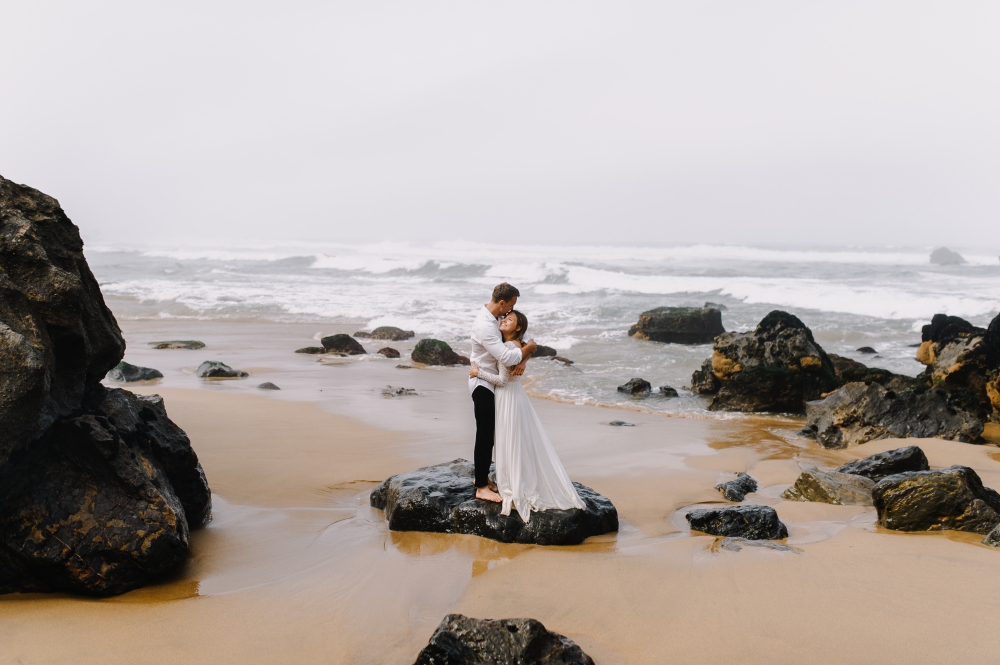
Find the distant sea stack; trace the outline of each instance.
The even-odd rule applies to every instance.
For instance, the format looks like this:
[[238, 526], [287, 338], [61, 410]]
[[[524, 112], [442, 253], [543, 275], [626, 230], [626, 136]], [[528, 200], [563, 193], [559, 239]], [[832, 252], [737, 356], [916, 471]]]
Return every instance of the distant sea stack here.
[[717, 336], [725, 332], [721, 319], [721, 311], [715, 307], [661, 307], [641, 313], [637, 323], [629, 329], [628, 335], [638, 339], [667, 343], [686, 344], [711, 344]]
[[190, 530], [202, 524], [210, 515], [211, 493], [187, 435], [168, 417], [160, 396], [139, 396], [121, 389], [107, 389], [99, 382], [122, 361], [126, 347], [121, 332], [85, 259], [79, 231], [52, 197], [0, 177], [0, 273], [5, 287], [0, 303], [0, 356], [3, 360], [3, 389], [0, 396], [0, 592], [59, 591], [104, 596], [127, 592], [180, 568], [190, 551]]
[[937, 265], [945, 266], [966, 264], [967, 262], [961, 255], [947, 248], [942, 247], [933, 251], [930, 256], [930, 263]]

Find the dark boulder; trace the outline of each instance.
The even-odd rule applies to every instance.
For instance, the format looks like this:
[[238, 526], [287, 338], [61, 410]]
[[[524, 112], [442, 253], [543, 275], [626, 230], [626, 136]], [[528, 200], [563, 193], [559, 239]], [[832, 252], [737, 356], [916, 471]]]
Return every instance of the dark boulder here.
[[388, 326], [382, 326], [374, 329], [371, 333], [363, 332], [359, 332], [355, 333], [354, 337], [361, 338], [368, 338], [377, 340], [394, 341], [404, 341], [415, 336], [415, 331], [406, 331], [396, 327]]
[[395, 359], [400, 357], [400, 352], [397, 350], [390, 347], [384, 347], [376, 352], [387, 358]]
[[679, 396], [677, 390], [670, 386], [660, 386], [658, 390], [661, 397], [673, 398]]
[[[807, 401], [816, 399], [840, 385], [832, 361], [814, 339], [811, 331], [796, 316], [777, 310], [768, 314], [752, 332], [720, 334], [715, 340], [710, 371], [721, 386], [710, 406], [711, 410], [802, 413]], [[707, 383], [703, 368], [692, 377], [692, 383], [702, 385]]]
[[257, 388], [263, 390], [280, 390], [280, 387], [275, 384], [271, 382], [265, 382], [258, 385]]
[[618, 531], [618, 512], [608, 499], [578, 483], [573, 483], [585, 505], [586, 509], [548, 510], [530, 514], [529, 524], [525, 524], [515, 509], [509, 516], [500, 515], [501, 504], [475, 499], [474, 463], [460, 459], [452, 462], [424, 468], [390, 477], [374, 488], [370, 496], [370, 506], [384, 511], [390, 530], [470, 534], [503, 542], [546, 545], [574, 545], [591, 536]]
[[722, 384], [712, 371], [712, 362], [710, 359], [704, 361], [700, 369], [695, 371], [692, 375], [691, 390], [697, 394], [713, 394], [717, 393]]
[[935, 437], [966, 442], [978, 442], [983, 429], [983, 423], [965, 410], [943, 391], [923, 389], [892, 391], [877, 383], [849, 383], [820, 401], [807, 404], [807, 422], [803, 434], [815, 439], [825, 448], [844, 448], [882, 438]]
[[783, 539], [788, 536], [787, 528], [778, 518], [776, 511], [772, 507], [756, 505], [740, 505], [714, 509], [695, 509], [686, 514], [686, 518], [692, 529], [712, 535], [740, 537], [752, 540], [774, 540]]
[[879, 481], [873, 489], [873, 500], [878, 516], [878, 524], [885, 528], [902, 531], [957, 530], [987, 534], [1000, 522], [1000, 494], [986, 487], [973, 469], [962, 466], [954, 466], [948, 469], [910, 472], [889, 476]]
[[782, 497], [788, 500], [818, 502], [840, 505], [872, 505], [872, 492], [875, 482], [867, 477], [834, 471], [823, 471], [814, 468], [803, 471], [792, 486], [783, 493]]
[[721, 312], [714, 308], [672, 307], [661, 307], [641, 313], [637, 323], [629, 329], [628, 334], [638, 339], [669, 343], [688, 344], [709, 344], [719, 335], [725, 332], [721, 319]]
[[514, 619], [484, 620], [471, 618], [458, 614], [450, 614], [444, 618], [424, 649], [419, 654], [414, 665], [593, 665], [594, 661], [582, 651], [578, 645], [562, 635], [549, 631], [538, 621], [531, 619]]
[[428, 365], [448, 366], [455, 365], [470, 365], [469, 359], [454, 352], [446, 342], [430, 338], [426, 338], [419, 341], [414, 348], [411, 354], [412, 361]]
[[108, 372], [107, 378], [113, 381], [126, 383], [129, 382], [148, 381], [163, 378], [163, 374], [159, 371], [155, 369], [138, 366], [122, 361]]
[[875, 349], [869, 346], [864, 346], [857, 349], [856, 351], [863, 354], [876, 354], [877, 352]]
[[179, 349], [196, 350], [204, 348], [205, 344], [203, 342], [195, 340], [172, 340], [168, 341], [150, 342], [149, 345], [155, 349]]
[[633, 397], [648, 397], [651, 393], [651, 383], [640, 378], [633, 378], [626, 383], [618, 387], [617, 391]]
[[322, 337], [321, 343], [326, 353], [331, 353], [345, 355], [361, 355], [367, 353], [361, 344], [349, 335], [345, 334], [336, 334], [330, 336]]
[[967, 264], [967, 262], [960, 254], [949, 249], [942, 247], [933, 251], [930, 256], [930, 261], [932, 264], [946, 266]]
[[729, 481], [715, 486], [715, 489], [720, 491], [725, 498], [729, 501], [740, 502], [744, 500], [746, 494], [756, 492], [758, 488], [757, 481], [744, 472], [740, 472], [735, 479]]
[[877, 482], [887, 476], [905, 472], [929, 470], [928, 461], [923, 451], [917, 446], [907, 446], [849, 462], [837, 468], [836, 472], [864, 476]]
[[558, 355], [558, 352], [554, 348], [542, 345], [537, 345], [537, 349], [535, 353], [534, 352], [534, 357], [554, 357]]
[[188, 530], [204, 522], [210, 511], [210, 491], [187, 436], [167, 416], [159, 396], [141, 397], [120, 389], [108, 390], [99, 382], [121, 361], [126, 344], [84, 259], [78, 230], [51, 197], [0, 178], [0, 415], [0, 592], [57, 590], [102, 595], [126, 592], [177, 568], [188, 554]]
[[326, 349], [322, 347], [311, 346], [309, 347], [304, 347], [296, 350], [295, 353], [306, 354], [321, 354], [326, 353]]
[[217, 361], [205, 361], [196, 369], [196, 376], [203, 378], [244, 378], [249, 376], [248, 372], [241, 370], [234, 369], [224, 363]]

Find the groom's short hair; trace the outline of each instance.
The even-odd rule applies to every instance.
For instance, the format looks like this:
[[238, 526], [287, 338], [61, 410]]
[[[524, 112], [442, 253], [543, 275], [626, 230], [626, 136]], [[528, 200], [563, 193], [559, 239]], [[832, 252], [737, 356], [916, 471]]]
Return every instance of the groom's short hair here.
[[495, 287], [492, 293], [492, 302], [509, 301], [516, 297], [520, 296], [518, 289], [508, 283], [504, 282]]

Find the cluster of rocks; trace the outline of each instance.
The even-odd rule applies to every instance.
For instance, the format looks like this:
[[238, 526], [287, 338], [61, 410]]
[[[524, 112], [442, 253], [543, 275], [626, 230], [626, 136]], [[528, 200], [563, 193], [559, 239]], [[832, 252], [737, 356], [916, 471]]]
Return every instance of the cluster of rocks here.
[[0, 356], [4, 370], [0, 410], [0, 591], [66, 591], [102, 596], [126, 592], [179, 568], [189, 553], [191, 530], [210, 518], [211, 494], [203, 472], [186, 434], [170, 420], [159, 396], [138, 396], [121, 389], [107, 389], [99, 382], [122, 361], [126, 343], [85, 260], [79, 231], [52, 197], [0, 177], [0, 272], [4, 285], [0, 306]]
[[390, 530], [469, 534], [509, 543], [549, 545], [575, 545], [589, 537], [619, 530], [617, 510], [608, 499], [580, 483], [573, 483], [585, 505], [585, 509], [549, 510], [532, 513], [527, 525], [514, 509], [508, 517], [500, 514], [501, 504], [475, 499], [474, 464], [461, 458], [448, 463], [427, 467], [389, 477], [370, 491], [370, 506], [384, 511]]
[[[617, 387], [617, 392], [636, 398], [644, 398], [652, 395], [652, 385], [647, 381], [641, 378], [633, 378], [624, 384]], [[658, 387], [657, 392], [658, 396], [663, 397], [678, 397], [678, 392], [674, 388], [665, 385]]]
[[419, 654], [414, 665], [479, 665], [483, 664], [538, 665], [594, 665], [594, 661], [571, 640], [557, 633], [549, 631], [538, 620], [518, 618], [514, 619], [484, 620], [467, 617], [460, 614], [450, 614], [443, 619], [430, 639], [428, 644]]

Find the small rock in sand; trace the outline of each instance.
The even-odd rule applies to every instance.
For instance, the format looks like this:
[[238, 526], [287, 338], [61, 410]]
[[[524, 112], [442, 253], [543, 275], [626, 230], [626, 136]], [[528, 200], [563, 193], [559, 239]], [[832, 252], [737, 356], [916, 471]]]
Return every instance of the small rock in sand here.
[[122, 361], [105, 375], [108, 379], [118, 382], [136, 382], [153, 380], [163, 378], [163, 374], [159, 371], [155, 369], [138, 366]]
[[735, 479], [715, 486], [715, 489], [719, 490], [727, 500], [737, 502], [743, 501], [746, 494], [756, 492], [758, 488], [757, 482], [750, 475], [740, 471]]
[[390, 385], [381, 390], [381, 394], [386, 397], [405, 396], [413, 396], [417, 395], [416, 391], [413, 389], [402, 387], [396, 388]]
[[631, 423], [619, 420], [614, 420], [609, 423], [610, 426], [627, 427], [634, 427], [635, 425]]
[[398, 369], [409, 369], [414, 368], [410, 365], [400, 364], [395, 367]]
[[695, 509], [686, 514], [686, 518], [692, 529], [712, 535], [741, 537], [753, 540], [779, 540], [788, 537], [787, 527], [778, 519], [776, 511], [772, 507], [756, 505], [741, 505], [715, 509]]
[[205, 361], [200, 365], [196, 371], [196, 375], [201, 378], [246, 378], [250, 374], [242, 370], [237, 370], [232, 368], [224, 363], [217, 361]]
[[267, 390], [280, 390], [280, 387], [275, 384], [271, 382], [264, 382], [257, 386], [258, 389]]
[[155, 349], [186, 349], [197, 350], [205, 347], [204, 342], [193, 340], [172, 340], [168, 341], [152, 342], [148, 344]]
[[814, 468], [804, 470], [793, 484], [781, 496], [787, 500], [817, 502], [839, 505], [872, 505], [872, 492], [875, 482], [868, 477], [833, 471], [823, 471]]
[[400, 357], [400, 352], [397, 350], [390, 347], [385, 347], [378, 350], [377, 353], [382, 355], [387, 358], [395, 359]]

